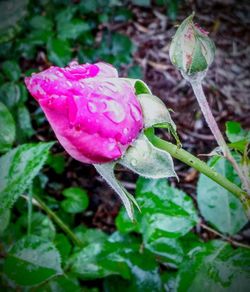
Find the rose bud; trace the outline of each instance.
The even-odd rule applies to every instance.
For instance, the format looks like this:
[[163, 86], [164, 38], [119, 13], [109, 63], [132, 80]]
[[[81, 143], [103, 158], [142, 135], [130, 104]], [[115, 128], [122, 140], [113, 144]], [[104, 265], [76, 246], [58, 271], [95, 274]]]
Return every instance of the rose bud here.
[[55, 133], [56, 137], [67, 152], [74, 158], [84, 163], [91, 163], [120, 197], [127, 211], [129, 217], [133, 219], [133, 203], [139, 208], [135, 200], [116, 179], [114, 173], [114, 168], [117, 162], [143, 176], [151, 178], [159, 178], [176, 176], [170, 154], [153, 146], [142, 130], [147, 128], [158, 127], [168, 128], [171, 132], [175, 132], [175, 126], [166, 107], [160, 99], [152, 95], [146, 84], [141, 81], [127, 78], [119, 78], [116, 69], [107, 63], [86, 64], [80, 65], [73, 61], [67, 68], [52, 67], [40, 73], [35, 74], [25, 79], [26, 86], [31, 94], [39, 103]]
[[35, 74], [25, 79], [26, 86], [31, 94], [39, 103], [56, 135], [57, 138], [66, 151], [75, 159], [85, 163], [102, 163], [112, 161], [122, 156], [125, 151], [134, 139], [137, 137], [143, 126], [142, 110], [135, 94], [134, 88], [127, 82], [118, 77], [117, 70], [109, 64], [102, 63], [78, 65], [76, 62], [72, 62], [68, 67], [64, 68], [55, 67], [53, 66], [43, 72]]
[[193, 23], [194, 14], [185, 19], [179, 27], [176, 32], [175, 36], [174, 36], [170, 46], [170, 59], [173, 64], [174, 65], [185, 74], [190, 75], [207, 70], [210, 65], [213, 61], [215, 52], [215, 46], [212, 40], [208, 37], [208, 33], [197, 25]]

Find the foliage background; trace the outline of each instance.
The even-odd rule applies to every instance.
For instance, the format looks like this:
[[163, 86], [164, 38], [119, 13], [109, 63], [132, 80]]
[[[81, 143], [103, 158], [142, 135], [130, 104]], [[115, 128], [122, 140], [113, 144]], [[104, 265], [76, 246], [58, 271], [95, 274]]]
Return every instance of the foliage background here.
[[[136, 197], [142, 209], [142, 214], [136, 214], [137, 223], [131, 223], [114, 194], [97, 175], [93, 167], [72, 160], [57, 143], [45, 143], [56, 140], [43, 114], [24, 87], [23, 77], [52, 65], [65, 66], [73, 59], [83, 63], [101, 60], [112, 63], [119, 68], [121, 75], [145, 79], [155, 93], [165, 101], [167, 106], [174, 110], [173, 117], [177, 124], [184, 148], [196, 154], [208, 153], [216, 146], [207, 128], [189, 87], [170, 63], [168, 55], [169, 42], [175, 30], [174, 26], [195, 9], [200, 23], [209, 30], [216, 43], [217, 49], [216, 60], [208, 74], [205, 85], [214, 113], [222, 128], [227, 120], [239, 121], [246, 128], [250, 128], [249, 113], [249, 37], [248, 33], [250, 8], [247, 1], [205, 1], [193, 1], [161, 0], [155, 1], [135, 0], [131, 1], [105, 0], [71, 1], [67, 0], [39, 1], [13, 0], [0, 2], [0, 58], [1, 62], [0, 85], [0, 151], [2, 155], [0, 159], [0, 222], [0, 260], [1, 290], [6, 291], [173, 291], [200, 291], [204, 288], [208, 291], [246, 291], [249, 286], [249, 274], [250, 252], [241, 246], [236, 249], [229, 244], [232, 240], [246, 244], [250, 236], [245, 216], [239, 203], [232, 195], [223, 190], [203, 176], [199, 177], [196, 171], [176, 162], [180, 183], [173, 180], [168, 183], [164, 180], [152, 181], [140, 178], [135, 185], [136, 177], [125, 169], [118, 169], [117, 175], [127, 188], [136, 193]], [[83, 247], [77, 247], [35, 202], [32, 211], [30, 194], [40, 196], [52, 210], [66, 222], [83, 243]], [[230, 142], [249, 141], [249, 132], [243, 130], [238, 123], [228, 123], [226, 131]], [[238, 178], [224, 160], [208, 162], [237, 184]], [[228, 238], [223, 242], [217, 232]], [[162, 137], [171, 138], [162, 132]]]

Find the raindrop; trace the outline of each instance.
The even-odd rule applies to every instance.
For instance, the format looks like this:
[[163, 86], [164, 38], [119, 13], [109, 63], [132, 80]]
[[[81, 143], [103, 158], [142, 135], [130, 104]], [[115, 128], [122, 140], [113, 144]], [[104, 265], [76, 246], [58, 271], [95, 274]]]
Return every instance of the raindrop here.
[[90, 101], [87, 103], [87, 106], [89, 110], [91, 113], [95, 113], [97, 110], [97, 108], [94, 102]]
[[111, 82], [107, 82], [105, 83], [109, 86], [106, 86], [108, 89], [115, 93], [118, 92], [117, 86], [113, 83]]
[[76, 131], [80, 131], [81, 129], [81, 125], [80, 124], [76, 124], [75, 127], [75, 128]]
[[115, 146], [115, 143], [109, 143], [108, 146], [108, 150], [110, 151], [114, 150]]
[[131, 165], [135, 167], [137, 164], [137, 160], [135, 159], [131, 159], [131, 162], [130, 160]]
[[107, 107], [105, 112], [104, 113], [112, 122], [117, 123], [121, 123], [125, 118], [125, 112], [120, 104], [114, 100], [110, 100], [105, 102]]
[[138, 121], [136, 122], [140, 121], [141, 117], [141, 113], [140, 111], [135, 105], [131, 104], [130, 105], [130, 109], [132, 117], [136, 120], [134, 121]]
[[128, 128], [124, 128], [123, 131], [124, 135], [127, 135], [128, 133]]
[[69, 63], [69, 67], [75, 67], [79, 65], [79, 63], [78, 62], [74, 60], [75, 61], [73, 61]]
[[53, 105], [52, 104], [52, 99], [50, 99], [52, 98], [48, 99], [47, 104], [49, 106]]

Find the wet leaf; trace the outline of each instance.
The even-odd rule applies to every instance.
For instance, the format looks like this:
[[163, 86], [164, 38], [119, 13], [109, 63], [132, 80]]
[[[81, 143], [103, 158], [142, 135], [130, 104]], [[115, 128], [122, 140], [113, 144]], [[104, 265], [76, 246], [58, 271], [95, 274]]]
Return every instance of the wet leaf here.
[[102, 242], [93, 242], [89, 245], [85, 247], [79, 252], [75, 254], [71, 259], [72, 265], [71, 271], [75, 274], [80, 278], [85, 280], [90, 279], [102, 278], [111, 275], [120, 275], [126, 278], [130, 278], [130, 270], [126, 262], [126, 254], [131, 251], [131, 247], [127, 246], [127, 247], [119, 243], [111, 243], [107, 241]]
[[238, 122], [228, 121], [226, 124], [226, 134], [230, 142], [234, 143], [239, 141], [244, 140], [248, 142], [250, 142], [250, 131], [248, 131], [244, 130]]
[[62, 274], [60, 263], [60, 256], [58, 252], [52, 243], [42, 238], [33, 235], [31, 236], [27, 236], [18, 241], [11, 249], [8, 254], [6, 260], [4, 264], [4, 273], [12, 280], [17, 284], [26, 286], [39, 284], [43, 282], [56, 275]]
[[250, 278], [250, 252], [248, 249], [240, 248], [234, 249], [227, 243], [220, 241], [213, 241], [202, 246], [204, 247], [196, 248], [189, 252], [189, 258], [182, 264], [177, 277], [177, 284], [176, 291], [188, 291], [197, 292], [204, 291], [208, 292], [221, 291], [229, 292], [240, 291], [248, 291]]
[[2, 102], [11, 110], [19, 104], [21, 100], [21, 92], [19, 86], [13, 82], [5, 82], [0, 88], [0, 101]]
[[90, 30], [90, 27], [88, 23], [81, 19], [72, 19], [72, 20], [65, 22], [59, 24], [57, 28], [58, 34], [58, 38], [64, 40], [68, 39], [72, 39], [74, 40], [81, 36], [83, 33]]
[[53, 26], [53, 25], [52, 21], [48, 18], [44, 16], [38, 15], [31, 17], [29, 24], [30, 22], [30, 28], [33, 30], [47, 31], [51, 31]]
[[5, 77], [12, 81], [16, 81], [20, 78], [21, 74], [21, 70], [18, 63], [16, 61], [12, 60], [9, 60], [2, 63], [2, 70]]
[[170, 154], [165, 151], [160, 150], [160, 149], [153, 146], [144, 134], [141, 134], [130, 146], [127, 150], [123, 156], [118, 162], [124, 166], [130, 169], [136, 173], [144, 177], [151, 178], [157, 178], [172, 177], [177, 176], [174, 170], [173, 160]]
[[19, 21], [23, 19], [27, 13], [27, 8], [28, 0], [13, 0], [11, 1], [0, 1], [0, 43], [2, 42], [6, 42], [13, 38], [18, 31], [20, 31]]
[[61, 205], [64, 211], [70, 213], [78, 213], [82, 212], [87, 209], [89, 203], [89, 199], [86, 191], [80, 188], [76, 187], [72, 187], [64, 190], [62, 194], [66, 199], [61, 202]]
[[34, 130], [31, 123], [31, 119], [30, 114], [26, 106], [22, 105], [17, 108], [17, 140], [21, 142], [25, 141], [34, 134]]
[[71, 251], [72, 247], [68, 239], [65, 235], [61, 233], [57, 233], [54, 240], [54, 244], [55, 246], [59, 252], [61, 256], [62, 262], [66, 261]]
[[0, 103], [0, 123], [1, 127], [0, 136], [0, 153], [3, 153], [9, 150], [11, 147], [15, 139], [15, 135], [16, 131], [14, 119], [13, 118], [7, 107], [1, 102]]
[[[30, 231], [32, 235], [35, 235], [44, 238], [44, 239], [53, 240], [56, 234], [55, 226], [54, 225], [48, 216], [38, 212], [34, 212], [32, 213], [31, 222], [31, 227]], [[27, 213], [19, 218], [15, 224], [17, 228], [20, 228], [20, 234], [25, 233], [27, 230], [28, 222]]]
[[166, 179], [160, 179], [156, 180], [139, 178], [136, 190], [136, 198], [141, 209], [142, 213], [142, 217], [140, 225], [141, 231], [146, 241], [150, 240], [154, 240], [160, 237], [178, 238], [186, 234], [198, 221], [198, 217], [191, 198], [182, 191], [168, 185]]
[[57, 154], [59, 155], [54, 155], [50, 153], [49, 155], [46, 163], [58, 174], [62, 174], [64, 172], [65, 166], [65, 159], [63, 155]]
[[58, 39], [54, 38], [50, 38], [47, 44], [47, 48], [48, 56], [49, 61], [60, 67], [64, 67], [65, 66], [70, 62], [71, 58], [71, 52], [69, 43], [65, 40]]
[[144, 126], [145, 128], [149, 128], [155, 125], [164, 123], [169, 124], [176, 130], [176, 126], [171, 118], [170, 114], [168, 110], [162, 100], [155, 96], [150, 94], [138, 94], [137, 97], [140, 103], [142, 109], [144, 121]]
[[0, 223], [1, 221], [0, 228], [0, 235], [2, 235], [2, 234], [5, 230], [9, 224], [10, 218], [10, 210], [8, 209], [6, 210], [0, 214]]
[[79, 284], [77, 280], [78, 279], [72, 279], [72, 278], [65, 275], [66, 276], [62, 276], [56, 277], [57, 278], [51, 280], [45, 285], [39, 288], [40, 287], [35, 288], [37, 292], [60, 292], [58, 291], [65, 292], [85, 292]]
[[24, 144], [10, 151], [6, 154], [0, 158], [0, 213], [7, 208], [10, 208], [16, 200], [30, 185], [33, 179], [38, 173], [47, 159], [48, 152], [53, 143], [38, 143], [36, 144]]
[[151, 252], [158, 257], [159, 260], [163, 263], [172, 264], [175, 266], [177, 266], [182, 263], [184, 255], [184, 253], [181, 244], [178, 240], [178, 239], [162, 237], [160, 237], [155, 240], [150, 241], [145, 243], [145, 248], [149, 250]]
[[[236, 233], [241, 230], [243, 226], [247, 223], [247, 219], [242, 205], [240, 201], [232, 194], [228, 191], [204, 175], [202, 173], [199, 178], [197, 189], [197, 199], [199, 208], [203, 217], [211, 224], [220, 231], [231, 235]], [[239, 179], [232, 166], [225, 158], [218, 159], [215, 157], [209, 160], [209, 165], [213, 165], [214, 170], [223, 175], [231, 181], [239, 185]], [[217, 163], [214, 165], [214, 164], [217, 159]]]

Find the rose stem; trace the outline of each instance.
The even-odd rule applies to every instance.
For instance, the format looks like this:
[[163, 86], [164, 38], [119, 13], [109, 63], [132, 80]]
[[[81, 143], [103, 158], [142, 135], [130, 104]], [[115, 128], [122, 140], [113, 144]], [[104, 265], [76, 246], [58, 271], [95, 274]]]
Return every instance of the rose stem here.
[[83, 245], [81, 241], [79, 239], [70, 229], [56, 214], [55, 212], [50, 209], [42, 199], [38, 196], [33, 194], [33, 199], [35, 199], [41, 208], [54, 220], [57, 224], [68, 236], [76, 245], [80, 247]]
[[199, 159], [183, 149], [178, 147], [171, 143], [163, 140], [152, 134], [152, 129], [147, 129], [145, 133], [152, 144], [162, 150], [167, 151], [170, 155], [188, 165], [192, 167], [205, 175], [217, 183], [236, 196], [242, 203], [244, 207], [247, 216], [250, 220], [250, 199], [244, 191], [236, 185], [220, 174], [215, 171], [211, 168], [205, 163]]
[[193, 76], [189, 76], [183, 73], [183, 77], [188, 81], [189, 81], [191, 85], [200, 107], [202, 112], [209, 127], [215, 138], [223, 153], [225, 157], [233, 166], [235, 170], [239, 176], [242, 182], [243, 187], [246, 191], [249, 196], [250, 190], [250, 182], [248, 178], [244, 174], [242, 170], [232, 155], [223, 136], [213, 115], [210, 108], [203, 90], [202, 84], [202, 80], [205, 75], [203, 74], [198, 74]]

